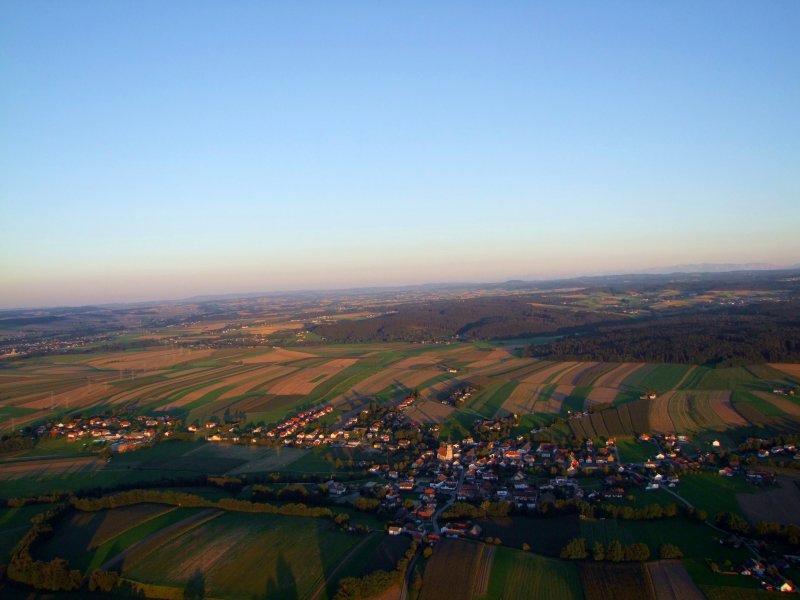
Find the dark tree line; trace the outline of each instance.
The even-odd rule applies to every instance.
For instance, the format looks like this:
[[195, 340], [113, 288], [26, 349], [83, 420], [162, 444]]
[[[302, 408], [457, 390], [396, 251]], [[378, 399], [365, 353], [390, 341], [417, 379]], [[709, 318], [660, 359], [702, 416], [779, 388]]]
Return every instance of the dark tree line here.
[[458, 338], [470, 340], [528, 336], [555, 332], [611, 320], [621, 320], [622, 316], [588, 310], [576, 310], [571, 308], [531, 306], [539, 297], [509, 297], [479, 298], [463, 300], [444, 300], [396, 306], [390, 314], [362, 320], [349, 320], [331, 324], [309, 325], [309, 329], [322, 336], [329, 342], [357, 343], [380, 341], [422, 341]]
[[580, 335], [563, 338], [541, 346], [530, 346], [527, 351], [528, 356], [558, 360], [586, 360], [616, 362], [663, 362], [697, 364], [712, 366], [730, 366], [771, 362], [800, 362], [800, 302], [788, 302], [768, 307], [757, 305], [692, 313], [661, 318], [645, 318], [622, 324], [600, 325]]

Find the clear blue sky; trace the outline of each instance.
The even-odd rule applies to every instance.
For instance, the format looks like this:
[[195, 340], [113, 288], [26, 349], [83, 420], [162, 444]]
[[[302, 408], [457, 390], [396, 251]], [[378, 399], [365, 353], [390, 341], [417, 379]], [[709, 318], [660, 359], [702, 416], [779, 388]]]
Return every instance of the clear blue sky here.
[[541, 277], [706, 262], [800, 263], [800, 3], [796, 1], [644, 2], [166, 2], [5, 0], [0, 5], [0, 307], [187, 297], [204, 293]]

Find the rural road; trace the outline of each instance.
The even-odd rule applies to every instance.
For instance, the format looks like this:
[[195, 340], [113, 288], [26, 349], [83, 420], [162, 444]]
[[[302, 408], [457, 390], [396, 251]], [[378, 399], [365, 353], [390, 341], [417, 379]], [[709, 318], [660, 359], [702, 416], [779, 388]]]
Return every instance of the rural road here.
[[416, 552], [409, 563], [407, 567], [406, 573], [403, 579], [399, 600], [407, 600], [409, 587], [411, 584], [411, 578], [413, 574], [415, 565], [422, 550], [422, 546], [419, 545]]

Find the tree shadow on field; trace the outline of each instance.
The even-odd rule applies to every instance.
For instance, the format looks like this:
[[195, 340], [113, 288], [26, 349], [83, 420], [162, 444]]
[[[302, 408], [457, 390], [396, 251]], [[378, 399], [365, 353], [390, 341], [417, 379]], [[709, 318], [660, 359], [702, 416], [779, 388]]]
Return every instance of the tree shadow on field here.
[[285, 558], [283, 553], [279, 553], [276, 563], [276, 578], [271, 577], [267, 579], [264, 600], [299, 600], [299, 596], [296, 578], [291, 570], [291, 566]]
[[183, 596], [184, 600], [204, 600], [206, 591], [205, 588], [205, 577], [203, 572], [198, 568], [189, 579], [184, 589]]

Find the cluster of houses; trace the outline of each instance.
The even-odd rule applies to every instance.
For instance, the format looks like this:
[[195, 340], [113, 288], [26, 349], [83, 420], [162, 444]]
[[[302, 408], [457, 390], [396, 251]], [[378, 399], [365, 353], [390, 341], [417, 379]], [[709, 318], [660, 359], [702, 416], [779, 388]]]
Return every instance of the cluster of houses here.
[[[519, 510], [536, 510], [540, 505], [560, 499], [586, 499], [592, 501], [607, 498], [618, 498], [624, 495], [624, 486], [631, 483], [626, 477], [616, 477], [616, 467], [602, 489], [586, 493], [574, 476], [580, 469], [596, 470], [605, 467], [614, 468], [617, 462], [614, 440], [601, 447], [596, 447], [589, 441], [578, 449], [572, 449], [549, 443], [538, 444], [525, 440], [508, 439], [501, 442], [476, 441], [469, 436], [459, 444], [442, 443], [437, 450], [423, 449], [403, 473], [393, 469], [387, 464], [373, 464], [369, 472], [384, 479], [379, 495], [383, 509], [405, 525], [402, 530], [416, 538], [423, 537], [431, 541], [439, 535], [459, 537], [481, 534], [470, 523], [450, 524], [437, 532], [434, 522], [434, 515], [456, 501], [477, 504], [487, 501], [506, 504]], [[561, 467], [560, 471], [568, 474], [537, 482], [529, 475], [533, 466], [544, 467]], [[374, 483], [369, 488], [374, 492]]]
[[125, 452], [138, 449], [153, 442], [158, 434], [162, 434], [168, 437], [177, 426], [178, 421], [168, 415], [127, 417], [119, 416], [98, 415], [87, 417], [75, 417], [68, 421], [56, 423], [48, 426], [42, 425], [35, 430], [37, 437], [64, 438], [69, 441], [88, 440], [109, 443], [112, 451], [117, 452]]
[[768, 564], [756, 558], [751, 558], [744, 561], [739, 572], [743, 576], [752, 577], [757, 578], [765, 591], [773, 592], [796, 593], [797, 589], [795, 585], [792, 581], [781, 574], [782, 571], [790, 566], [785, 558], [778, 558], [774, 564]]
[[[441, 400], [442, 404], [453, 406], [456, 406], [468, 400], [477, 390], [472, 385], [466, 384], [459, 387], [454, 390], [445, 398]], [[448, 372], [453, 373], [458, 371], [455, 369], [448, 369]]]
[[[304, 436], [298, 439], [305, 439], [309, 436], [301, 431], [310, 425], [333, 411], [333, 407], [329, 405], [316, 409], [312, 409], [304, 411], [284, 421], [266, 432], [267, 437], [273, 438], [278, 437], [284, 439], [296, 434]], [[318, 431], [310, 432], [312, 439], [315, 439]]]
[[0, 343], [0, 359], [7, 358], [16, 358], [69, 352], [82, 349], [91, 344], [110, 341], [113, 337], [108, 334], [90, 335], [78, 335], [66, 334], [62, 336], [52, 336], [46, 335], [38, 338], [35, 333], [33, 337], [22, 335], [17, 338], [7, 339]]
[[262, 426], [252, 427], [243, 427], [236, 423], [222, 423], [216, 420], [209, 420], [202, 424], [190, 424], [186, 430], [194, 434], [204, 428], [207, 432], [206, 441], [221, 442], [240, 443], [249, 441], [256, 444], [260, 440], [282, 440], [286, 446], [296, 442], [298, 446], [318, 446], [328, 438], [320, 426], [310, 430], [307, 429], [324, 416], [334, 411], [332, 405], [323, 407], [306, 410], [283, 421], [274, 427], [268, 429]]

